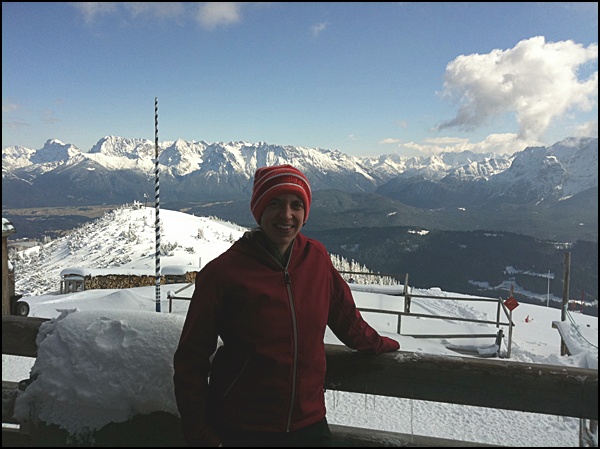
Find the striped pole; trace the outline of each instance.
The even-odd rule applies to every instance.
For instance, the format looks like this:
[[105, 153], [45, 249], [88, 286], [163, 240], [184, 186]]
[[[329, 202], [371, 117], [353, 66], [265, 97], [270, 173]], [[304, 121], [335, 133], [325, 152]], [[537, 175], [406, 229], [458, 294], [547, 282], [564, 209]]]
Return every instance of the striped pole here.
[[155, 99], [155, 245], [155, 281], [156, 299], [155, 297], [156, 312], [161, 312], [161, 288], [160, 286], [161, 280], [160, 271], [161, 273], [160, 264], [160, 221], [159, 214], [160, 210], [159, 199], [159, 161], [158, 138], [158, 101], [156, 96]]

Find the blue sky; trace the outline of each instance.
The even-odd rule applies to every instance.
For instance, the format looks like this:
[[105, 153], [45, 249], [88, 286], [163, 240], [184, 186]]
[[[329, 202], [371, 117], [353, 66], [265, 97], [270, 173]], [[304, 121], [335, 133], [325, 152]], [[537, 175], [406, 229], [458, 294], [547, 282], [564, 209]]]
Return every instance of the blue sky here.
[[37, 3], [2, 2], [2, 147], [17, 145], [39, 150], [47, 139], [55, 138], [86, 151], [106, 135], [154, 140], [154, 97], [158, 97], [159, 141], [180, 139], [213, 142], [241, 141], [333, 149], [358, 157], [388, 154], [423, 155], [462, 150], [514, 153], [529, 145], [549, 145], [568, 136], [594, 136], [598, 135], [598, 3], [479, 2], [465, 3], [365, 3], [361, 2], [261, 3]]

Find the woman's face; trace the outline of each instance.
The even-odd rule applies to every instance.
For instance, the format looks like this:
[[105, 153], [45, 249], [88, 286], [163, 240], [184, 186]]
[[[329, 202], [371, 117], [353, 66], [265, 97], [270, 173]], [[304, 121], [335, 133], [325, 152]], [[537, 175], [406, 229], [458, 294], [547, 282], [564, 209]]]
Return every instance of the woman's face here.
[[292, 194], [283, 194], [275, 197], [269, 202], [261, 217], [260, 224], [263, 231], [266, 235], [277, 247], [282, 255], [285, 253], [291, 243], [300, 231], [303, 225], [305, 211], [302, 199], [296, 195]]

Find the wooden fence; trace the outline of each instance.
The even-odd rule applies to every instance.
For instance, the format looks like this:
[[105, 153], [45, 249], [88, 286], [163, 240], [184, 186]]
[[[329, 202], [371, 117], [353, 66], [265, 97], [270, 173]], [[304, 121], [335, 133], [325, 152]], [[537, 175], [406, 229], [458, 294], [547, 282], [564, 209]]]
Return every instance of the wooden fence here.
[[[506, 360], [440, 356], [400, 351], [373, 356], [361, 354], [339, 345], [326, 345], [327, 362], [326, 389], [333, 390], [410, 399], [441, 402], [580, 418], [598, 424], [598, 371], [584, 368], [515, 362]], [[162, 413], [154, 413], [150, 415], [137, 416], [128, 423], [109, 425], [94, 434], [94, 446], [181, 446], [183, 441], [177, 417]], [[485, 446], [479, 443], [460, 442], [428, 437], [331, 425], [336, 446], [368, 446], [377, 447], [410, 446]], [[2, 316], [2, 342], [3, 354], [34, 357], [38, 354], [35, 341], [39, 326], [47, 319], [10, 316]], [[75, 446], [66, 433], [55, 426], [10, 430], [3, 427], [3, 446]], [[3, 381], [3, 423], [14, 423], [13, 407], [20, 383]]]

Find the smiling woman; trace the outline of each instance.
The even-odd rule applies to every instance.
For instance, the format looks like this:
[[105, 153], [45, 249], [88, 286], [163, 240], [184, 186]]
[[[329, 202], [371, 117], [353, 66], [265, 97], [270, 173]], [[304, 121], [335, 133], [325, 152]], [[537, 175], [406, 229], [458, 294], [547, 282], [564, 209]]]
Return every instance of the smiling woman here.
[[[324, 337], [327, 326], [347, 346], [370, 355], [399, 350], [398, 341], [381, 335], [365, 321], [357, 308], [349, 286], [334, 267], [329, 254], [321, 243], [303, 236], [300, 232], [309, 215], [312, 196], [308, 178], [295, 167], [285, 164], [256, 169], [250, 207], [259, 227], [247, 232], [226, 251], [199, 271], [178, 347], [174, 357], [174, 381], [176, 398], [184, 434], [189, 445], [260, 446], [331, 446], [332, 437], [325, 415], [324, 381], [326, 368]], [[223, 342], [215, 354], [219, 338]]]

